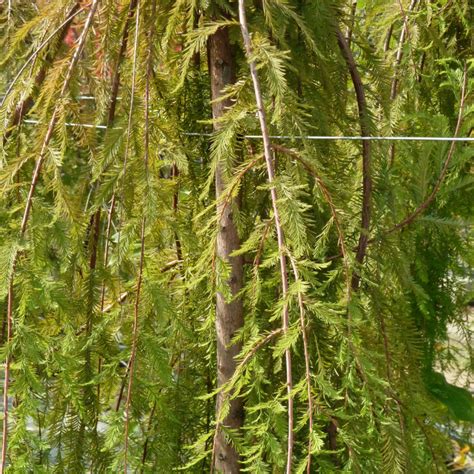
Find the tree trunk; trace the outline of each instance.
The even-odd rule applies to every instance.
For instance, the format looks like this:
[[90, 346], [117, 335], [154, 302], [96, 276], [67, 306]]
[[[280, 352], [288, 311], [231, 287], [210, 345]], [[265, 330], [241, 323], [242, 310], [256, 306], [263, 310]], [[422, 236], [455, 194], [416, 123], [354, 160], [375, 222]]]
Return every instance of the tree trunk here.
[[[243, 304], [240, 298], [227, 302], [224, 295], [218, 292], [216, 306], [217, 362], [217, 382], [218, 388], [226, 383], [233, 375], [237, 366], [235, 358], [241, 349], [241, 344], [230, 345], [232, 338], [243, 325]], [[232, 295], [236, 295], [241, 290], [243, 283], [243, 256], [233, 257], [229, 256], [232, 252], [240, 247], [240, 241], [232, 213], [237, 203], [235, 199], [230, 199], [224, 209], [222, 202], [217, 207], [217, 213], [220, 217], [218, 223], [219, 227], [217, 241], [217, 258], [230, 263], [230, 274], [228, 282]], [[222, 95], [223, 88], [235, 81], [235, 65], [227, 28], [222, 28], [209, 38], [208, 49], [212, 99], [214, 101]], [[239, 457], [233, 445], [226, 441], [225, 432], [219, 428], [215, 441], [215, 468], [218, 472], [231, 473], [240, 473]], [[221, 426], [237, 430], [242, 427], [244, 414], [242, 399], [238, 398], [230, 401], [230, 412], [224, 419]], [[218, 164], [215, 181], [216, 189], [216, 198], [219, 199], [225, 188], [225, 173], [224, 164]], [[218, 119], [232, 103], [228, 100], [212, 103], [213, 118]], [[223, 400], [223, 393], [218, 393], [215, 414], [219, 413]], [[215, 124], [216, 129], [221, 125]]]

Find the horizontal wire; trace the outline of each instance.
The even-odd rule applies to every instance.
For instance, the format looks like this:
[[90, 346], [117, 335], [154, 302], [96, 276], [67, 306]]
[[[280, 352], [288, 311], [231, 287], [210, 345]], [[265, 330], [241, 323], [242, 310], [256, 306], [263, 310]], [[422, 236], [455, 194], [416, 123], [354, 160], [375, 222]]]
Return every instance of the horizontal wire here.
[[[271, 135], [270, 138], [280, 140], [317, 140], [362, 141], [431, 141], [454, 142], [474, 142], [474, 137], [448, 137], [426, 136], [414, 137], [416, 136], [321, 136], [313, 135], [301, 136], [279, 135]], [[79, 123], [67, 122], [65, 126], [103, 129], [107, 129], [107, 125], [100, 125]], [[188, 136], [197, 136], [210, 137], [214, 135], [212, 133], [198, 132], [184, 132], [183, 135]], [[248, 139], [263, 139], [262, 135], [243, 135], [243, 138]], [[25, 119], [24, 123], [37, 125], [41, 121], [30, 119]]]

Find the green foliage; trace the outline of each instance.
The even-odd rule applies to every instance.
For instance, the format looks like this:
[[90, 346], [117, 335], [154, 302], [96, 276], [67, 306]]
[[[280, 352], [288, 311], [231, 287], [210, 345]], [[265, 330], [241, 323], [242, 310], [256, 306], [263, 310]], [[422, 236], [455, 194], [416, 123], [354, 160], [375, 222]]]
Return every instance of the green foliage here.
[[[233, 337], [243, 343], [236, 373], [221, 390], [229, 397], [242, 396], [246, 404], [243, 430], [225, 432], [240, 454], [243, 472], [285, 472], [288, 404], [283, 357], [287, 348], [292, 352], [295, 429], [294, 472], [305, 472], [309, 455], [313, 472], [442, 472], [448, 444], [438, 426], [460, 420], [473, 421], [470, 392], [447, 382], [437, 371], [454, 366], [456, 355], [446, 349], [448, 325], [463, 330], [469, 355], [470, 328], [465, 315], [472, 255], [472, 148], [458, 142], [441, 187], [427, 209], [405, 227], [387, 232], [421, 205], [432, 193], [449, 152], [450, 142], [420, 142], [372, 142], [373, 195], [368, 254], [360, 269], [353, 256], [360, 234], [362, 172], [360, 143], [284, 139], [274, 153], [278, 206], [285, 235], [288, 266], [289, 293], [283, 301], [273, 213], [260, 140], [243, 137], [260, 134], [253, 88], [240, 36], [235, 3], [141, 0], [138, 22], [127, 0], [102, 1], [64, 97], [59, 93], [76, 49], [56, 33], [19, 76], [0, 108], [1, 134], [8, 133], [0, 148], [0, 312], [3, 318], [2, 357], [11, 356], [8, 464], [11, 472], [113, 472], [123, 470], [126, 405], [135, 310], [138, 316], [137, 350], [130, 397], [128, 467], [135, 472], [205, 472], [211, 464], [214, 430], [226, 411], [215, 414], [216, 376], [215, 298], [217, 290], [232, 299], [226, 280], [229, 265], [215, 257], [218, 213], [234, 197], [241, 205], [231, 209], [243, 244], [236, 253], [244, 257], [244, 325]], [[264, 0], [247, 5], [254, 52], [272, 136], [361, 134], [354, 86], [336, 41], [336, 28], [351, 28], [351, 47], [366, 91], [372, 133], [380, 135], [452, 136], [458, 119], [464, 67], [467, 63], [466, 99], [459, 136], [472, 135], [473, 111], [472, 11], [467, 1], [422, 3], [407, 14], [408, 40], [398, 44], [405, 18], [396, 1], [360, 0], [353, 16], [345, 2], [329, 0], [314, 2]], [[52, 2], [20, 1], [0, 4], [1, 86], [4, 92], [25, 61], [69, 14], [74, 2], [56, 0]], [[237, 81], [224, 92], [234, 103], [219, 121], [219, 131], [210, 134], [211, 114], [206, 44], [210, 35], [228, 27], [237, 65]], [[35, 167], [54, 112], [56, 119], [32, 200], [32, 209], [24, 235], [19, 231]], [[217, 164], [224, 164], [226, 189], [222, 198], [215, 199], [214, 181]], [[7, 340], [7, 292], [12, 283], [14, 295], [12, 338]], [[145, 222], [143, 281], [138, 295], [142, 218]], [[291, 326], [285, 335], [280, 329], [281, 310], [287, 303]], [[81, 33], [89, 5], [74, 19], [72, 35]], [[106, 125], [114, 99], [117, 111], [107, 130], [73, 124]], [[361, 274], [360, 291], [347, 292], [355, 269]], [[307, 334], [310, 375], [306, 378], [302, 331]], [[25, 115], [19, 123], [12, 123], [16, 108], [23, 103]], [[120, 78], [118, 97], [111, 96], [114, 77]], [[397, 97], [389, 99], [393, 78], [397, 79]], [[310, 432], [307, 382], [313, 406]], [[337, 426], [336, 446], [330, 436], [331, 422]], [[139, 39], [134, 61], [134, 35]], [[144, 117], [149, 94], [148, 122]]]

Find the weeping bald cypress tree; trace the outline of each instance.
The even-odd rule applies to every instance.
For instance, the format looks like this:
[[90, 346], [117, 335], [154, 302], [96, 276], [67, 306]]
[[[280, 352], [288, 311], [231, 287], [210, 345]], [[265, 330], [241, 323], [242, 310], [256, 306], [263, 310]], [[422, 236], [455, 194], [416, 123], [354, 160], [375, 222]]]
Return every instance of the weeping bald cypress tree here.
[[0, 235], [3, 395], [2, 472], [170, 472], [177, 467], [187, 472], [444, 472], [450, 447], [445, 428], [454, 422], [468, 433], [473, 416], [470, 392], [447, 382], [442, 372], [462, 363], [448, 342], [448, 327], [460, 328], [470, 354], [469, 326], [464, 308], [470, 297], [466, 283], [472, 261], [472, 145], [454, 141], [311, 140], [310, 136], [425, 136], [468, 137], [472, 132], [472, 10], [468, 2], [362, 1], [164, 2], [160, 0], [18, 1], [1, 4], [1, 69]]

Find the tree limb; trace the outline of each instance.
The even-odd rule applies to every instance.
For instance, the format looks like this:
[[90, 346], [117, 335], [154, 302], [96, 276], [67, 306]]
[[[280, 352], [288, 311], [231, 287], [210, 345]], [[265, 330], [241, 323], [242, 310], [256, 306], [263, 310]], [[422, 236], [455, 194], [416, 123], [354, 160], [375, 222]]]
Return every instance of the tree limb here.
[[[361, 222], [361, 230], [356, 251], [356, 261], [359, 267], [362, 265], [366, 254], [369, 237], [369, 231], [371, 219], [372, 184], [371, 169], [371, 144], [369, 139], [362, 142], [362, 152], [363, 192]], [[369, 125], [369, 113], [363, 84], [351, 50], [348, 45], [341, 31], [337, 27], [336, 32], [339, 47], [348, 67], [355, 90], [357, 103], [359, 114], [359, 123], [362, 136], [371, 136], [371, 131]], [[360, 268], [358, 268], [353, 273], [351, 284], [352, 290], [357, 291], [360, 284]]]
[[[279, 253], [281, 282], [282, 284], [282, 297], [284, 301], [282, 320], [282, 328], [285, 335], [288, 331], [289, 325], [289, 317], [288, 306], [286, 299], [288, 292], [288, 283], [287, 266], [285, 252], [285, 238], [283, 229], [281, 224], [279, 212], [277, 204], [278, 199], [276, 189], [273, 183], [275, 179], [275, 174], [272, 156], [271, 142], [270, 140], [262, 94], [255, 61], [252, 59], [253, 53], [250, 36], [247, 23], [244, 0], [238, 0], [239, 14], [239, 21], [247, 59], [254, 88], [254, 91], [264, 148], [264, 153], [267, 169], [268, 181], [271, 187], [270, 192], [274, 216], [274, 221], [276, 230]], [[294, 439], [293, 441], [293, 426], [294, 422], [292, 388], [293, 384], [292, 379], [292, 365], [290, 348], [285, 350], [286, 374], [286, 381], [288, 396], [288, 433], [286, 473], [291, 474], [291, 469]]]

